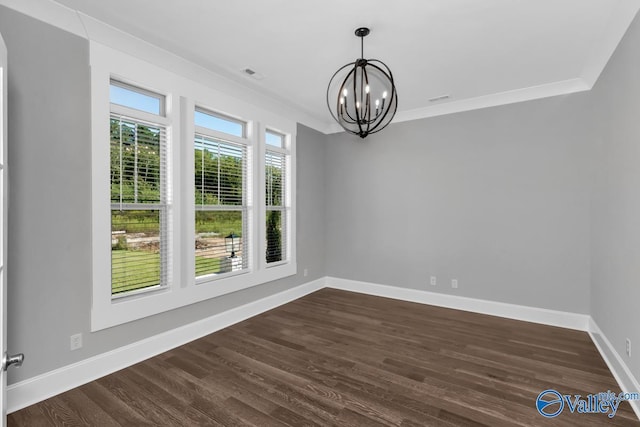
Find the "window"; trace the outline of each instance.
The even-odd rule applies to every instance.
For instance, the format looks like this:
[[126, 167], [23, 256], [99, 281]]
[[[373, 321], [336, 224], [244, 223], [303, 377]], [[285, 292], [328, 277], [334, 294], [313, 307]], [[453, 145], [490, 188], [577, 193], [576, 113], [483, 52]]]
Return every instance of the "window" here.
[[[134, 57], [90, 40], [91, 79], [92, 233], [92, 288], [91, 329], [97, 331], [296, 274], [295, 229], [295, 121], [274, 114], [272, 106], [262, 109], [251, 99], [244, 101], [224, 93], [238, 90], [234, 85], [218, 90], [170, 71], [171, 67], [153, 65], [154, 57]], [[163, 58], [170, 63], [173, 57]]]
[[265, 131], [265, 140], [268, 146], [265, 151], [265, 190], [266, 198], [265, 202], [266, 210], [265, 226], [266, 246], [266, 264], [280, 262], [287, 259], [287, 219], [288, 215], [287, 196], [286, 192], [288, 175], [286, 166], [287, 162], [287, 152], [284, 146], [286, 136], [270, 131]]
[[110, 102], [112, 103], [157, 115], [164, 116], [165, 104], [165, 100], [164, 96], [160, 95], [116, 81], [112, 80], [110, 84]]
[[153, 122], [126, 115], [123, 106], [133, 110], [150, 111], [148, 97], [157, 100], [159, 105], [154, 111], [158, 114], [163, 111], [161, 104], [164, 99], [161, 95], [149, 96], [132, 88], [123, 89], [119, 83], [111, 82], [110, 151], [111, 233], [111, 293], [115, 296], [167, 286], [168, 251], [167, 220], [168, 211], [166, 165], [166, 127], [157, 121]]
[[196, 109], [194, 114], [196, 127], [197, 126], [220, 132], [234, 136], [244, 138], [246, 135], [246, 124], [241, 121], [199, 109]]
[[215, 136], [215, 130], [237, 136], [245, 135], [244, 123], [227, 121], [216, 116], [198, 109], [195, 113], [196, 131], [194, 143], [195, 241], [195, 278], [213, 278], [217, 275], [247, 270], [249, 262], [249, 252], [245, 250], [249, 237], [248, 223], [247, 158], [247, 142], [231, 142]]
[[284, 148], [284, 139], [285, 141], [284, 135], [283, 135], [270, 131], [267, 130], [265, 133], [265, 141], [267, 145], [276, 146], [274, 147]]

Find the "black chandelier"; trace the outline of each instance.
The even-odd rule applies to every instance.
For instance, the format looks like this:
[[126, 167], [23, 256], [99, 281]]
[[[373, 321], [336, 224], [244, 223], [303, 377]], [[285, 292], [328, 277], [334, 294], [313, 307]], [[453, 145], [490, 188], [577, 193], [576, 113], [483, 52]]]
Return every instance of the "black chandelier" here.
[[333, 118], [348, 132], [364, 138], [370, 134], [378, 132], [386, 127], [392, 121], [397, 109], [397, 93], [391, 71], [387, 65], [376, 59], [364, 59], [363, 45], [364, 39], [370, 32], [369, 28], [362, 27], [355, 30], [355, 35], [361, 38], [361, 57], [355, 61], [347, 64], [336, 71], [330, 80], [327, 90], [327, 105]]

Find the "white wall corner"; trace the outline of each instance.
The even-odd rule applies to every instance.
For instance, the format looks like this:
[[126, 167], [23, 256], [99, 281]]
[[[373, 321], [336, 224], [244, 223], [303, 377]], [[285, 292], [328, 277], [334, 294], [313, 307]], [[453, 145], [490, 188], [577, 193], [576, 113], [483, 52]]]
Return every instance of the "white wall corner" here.
[[[640, 392], [640, 384], [609, 340], [599, 327], [593, 318], [589, 317], [589, 334], [592, 340], [621, 389], [624, 393]], [[640, 419], [640, 401], [637, 400], [629, 402], [637, 417]]]
[[326, 284], [325, 277], [315, 280], [193, 323], [183, 326], [81, 361], [11, 385], [7, 387], [7, 412], [11, 413], [64, 392], [162, 353], [250, 318], [324, 288]]
[[484, 314], [512, 319], [582, 331], [587, 331], [589, 327], [589, 315], [559, 311], [471, 298], [419, 290], [344, 279], [332, 277], [327, 277], [327, 287], [395, 299]]

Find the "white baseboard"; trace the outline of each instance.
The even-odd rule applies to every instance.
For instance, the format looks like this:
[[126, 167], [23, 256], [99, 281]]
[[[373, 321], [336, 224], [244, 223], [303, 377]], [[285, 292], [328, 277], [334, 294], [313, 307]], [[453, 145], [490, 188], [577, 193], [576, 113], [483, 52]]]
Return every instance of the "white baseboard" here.
[[505, 303], [431, 292], [351, 280], [327, 277], [327, 287], [401, 300], [426, 304], [501, 317], [584, 331], [589, 331], [589, 315], [580, 314]]
[[7, 411], [11, 413], [129, 366], [234, 324], [302, 297], [325, 287], [325, 277], [296, 287], [201, 320], [148, 338], [143, 340], [90, 358], [11, 385], [7, 389]]
[[[621, 388], [624, 393], [640, 392], [640, 384], [611, 343], [601, 330], [593, 318], [590, 318], [590, 327], [589, 334], [591, 338], [611, 372]], [[640, 401], [628, 401], [639, 419], [640, 419]]]

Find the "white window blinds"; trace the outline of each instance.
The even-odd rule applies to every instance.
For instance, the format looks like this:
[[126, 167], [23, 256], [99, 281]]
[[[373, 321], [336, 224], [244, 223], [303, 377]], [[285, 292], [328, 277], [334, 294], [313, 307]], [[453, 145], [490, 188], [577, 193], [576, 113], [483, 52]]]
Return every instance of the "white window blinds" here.
[[287, 154], [267, 149], [265, 153], [266, 217], [266, 263], [272, 263], [286, 260], [287, 248], [287, 237], [286, 233], [287, 229], [287, 219], [288, 213], [286, 189], [286, 180], [288, 179], [286, 165], [286, 155]]
[[197, 278], [218, 275], [231, 272], [246, 270], [249, 264], [249, 253], [246, 249], [249, 238], [248, 232], [247, 148], [245, 144], [231, 142], [198, 133], [196, 133], [194, 144], [195, 174], [194, 178], [195, 192], [195, 273]]
[[167, 243], [168, 205], [166, 174], [167, 166], [167, 143], [166, 128], [158, 124], [116, 114], [112, 114], [110, 120], [110, 172], [111, 192], [112, 296], [167, 285], [169, 247]]

